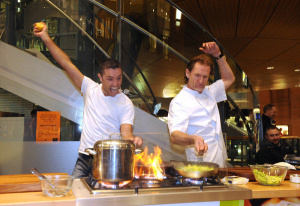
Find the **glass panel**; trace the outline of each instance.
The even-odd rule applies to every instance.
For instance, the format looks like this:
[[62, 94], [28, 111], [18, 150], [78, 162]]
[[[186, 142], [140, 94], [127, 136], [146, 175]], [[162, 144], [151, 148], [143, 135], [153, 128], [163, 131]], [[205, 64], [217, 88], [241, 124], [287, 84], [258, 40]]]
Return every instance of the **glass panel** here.
[[[49, 111], [44, 108], [15, 95], [1, 88], [0, 89], [1, 100], [0, 109], [0, 141], [36, 141], [37, 112], [42, 111]], [[81, 126], [74, 122], [61, 116], [60, 141], [79, 141], [81, 133]]]

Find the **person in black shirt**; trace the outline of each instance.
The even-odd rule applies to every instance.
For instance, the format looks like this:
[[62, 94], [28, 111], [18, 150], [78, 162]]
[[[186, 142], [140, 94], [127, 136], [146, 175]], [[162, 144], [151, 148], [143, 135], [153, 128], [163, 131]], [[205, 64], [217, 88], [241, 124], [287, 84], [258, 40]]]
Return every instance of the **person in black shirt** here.
[[273, 125], [275, 125], [276, 121], [275, 123], [274, 118], [276, 115], [276, 111], [277, 113], [275, 105], [271, 104], [267, 104], [263, 109], [264, 114], [262, 116], [263, 133], [263, 137], [265, 137], [265, 133], [266, 129], [267, 128]]
[[281, 135], [279, 130], [276, 126], [272, 125], [266, 129], [266, 133], [264, 138], [261, 144], [260, 150], [257, 152], [256, 157], [256, 163], [258, 164], [262, 164], [266, 163], [273, 164], [280, 162], [284, 162], [284, 158], [286, 154], [293, 154], [293, 148], [287, 143], [283, 140], [281, 139]]

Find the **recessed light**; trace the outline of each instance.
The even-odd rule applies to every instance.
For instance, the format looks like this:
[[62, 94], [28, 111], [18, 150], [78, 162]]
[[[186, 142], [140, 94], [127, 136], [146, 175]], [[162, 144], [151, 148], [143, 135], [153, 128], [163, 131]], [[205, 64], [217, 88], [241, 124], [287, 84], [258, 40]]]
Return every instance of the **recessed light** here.
[[300, 69], [295, 69], [296, 72], [300, 71]]
[[274, 67], [267, 67], [268, 70], [274, 69]]

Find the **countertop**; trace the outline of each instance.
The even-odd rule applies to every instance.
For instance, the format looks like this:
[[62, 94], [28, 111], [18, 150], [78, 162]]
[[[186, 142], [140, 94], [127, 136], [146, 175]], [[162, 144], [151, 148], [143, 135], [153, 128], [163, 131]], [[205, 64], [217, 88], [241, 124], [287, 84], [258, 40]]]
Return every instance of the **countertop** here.
[[[76, 198], [71, 190], [66, 196], [53, 198], [47, 196], [42, 194], [39, 178], [32, 174], [21, 174], [19, 175], [0, 175], [0, 206], [7, 205], [13, 205], [32, 206], [36, 205], [49, 206], [76, 206]], [[67, 174], [65, 173], [43, 173], [44, 175], [53, 174]]]
[[300, 184], [295, 183], [291, 183], [289, 180], [285, 180], [281, 185], [277, 186], [267, 186], [261, 185], [257, 182], [249, 182], [245, 185], [241, 185], [240, 187], [246, 188], [252, 190], [252, 199], [265, 198], [275, 198], [294, 197], [300, 197]]
[[72, 191], [70, 191], [66, 196], [62, 197], [49, 197], [42, 194], [42, 192], [32, 192], [12, 193], [0, 194], [0, 204], [1, 206], [8, 205], [17, 205], [22, 204], [22, 206], [33, 206], [37, 205], [46, 206], [76, 206], [76, 199]]
[[101, 201], [101, 206], [106, 205], [116, 205], [120, 204], [125, 205], [146, 205], [169, 204], [179, 203], [200, 202], [216, 201], [237, 200], [250, 199], [267, 198], [300, 197], [300, 184], [290, 183], [287, 179], [279, 186], [265, 186], [261, 185], [256, 182], [249, 182], [245, 185], [238, 186], [230, 185], [227, 189], [209, 190], [211, 189], [200, 191], [196, 189], [168, 191], [167, 190], [157, 191], [140, 191], [139, 194], [129, 193], [116, 193], [94, 194], [90, 194], [90, 193], [80, 179], [75, 179], [73, 183], [72, 190], [66, 196], [62, 197], [53, 198], [43, 195], [42, 192], [32, 192], [12, 193], [0, 194], [0, 205], [19, 205], [30, 206], [35, 205], [50, 206], [54, 205], [61, 206], [99, 205]]

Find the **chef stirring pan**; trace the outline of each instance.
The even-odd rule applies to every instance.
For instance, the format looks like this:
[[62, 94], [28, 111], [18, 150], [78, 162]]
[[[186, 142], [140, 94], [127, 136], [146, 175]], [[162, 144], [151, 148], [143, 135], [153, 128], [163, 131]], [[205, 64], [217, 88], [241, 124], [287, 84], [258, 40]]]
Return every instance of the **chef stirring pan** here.
[[[177, 174], [184, 176], [182, 177], [195, 178], [208, 177], [217, 175], [217, 174], [219, 170], [219, 165], [215, 163], [207, 162], [201, 162], [183, 161], [171, 161], [171, 163], [174, 167], [174, 169], [179, 173]], [[186, 169], [188, 165], [192, 166], [197, 165], [195, 166], [206, 167], [208, 166], [212, 169], [208, 171], [187, 171]]]

